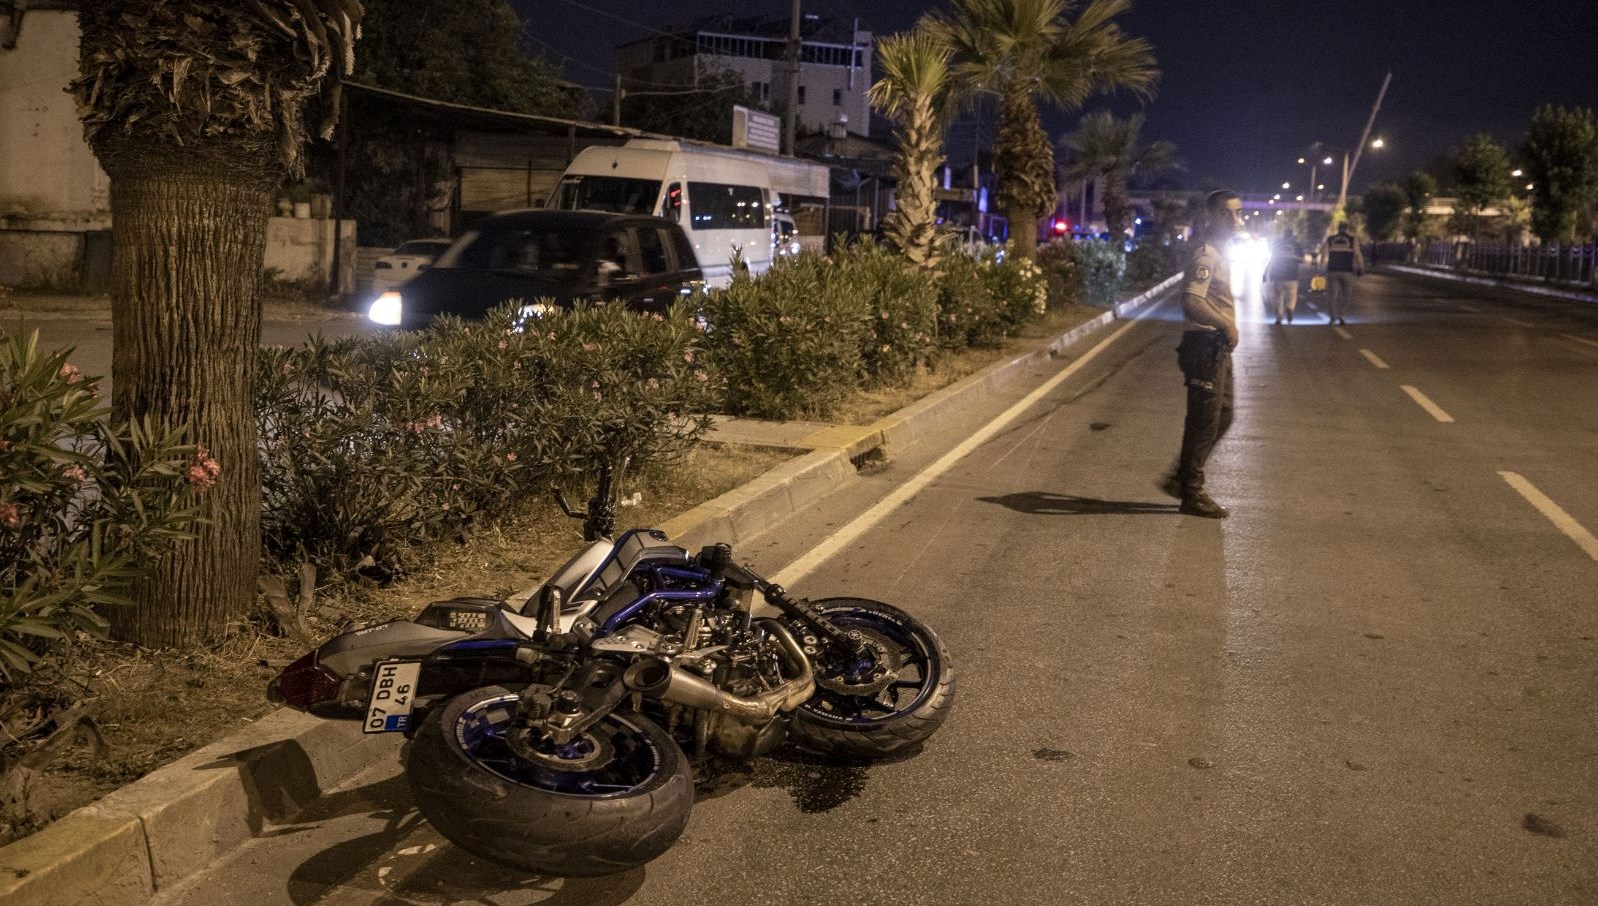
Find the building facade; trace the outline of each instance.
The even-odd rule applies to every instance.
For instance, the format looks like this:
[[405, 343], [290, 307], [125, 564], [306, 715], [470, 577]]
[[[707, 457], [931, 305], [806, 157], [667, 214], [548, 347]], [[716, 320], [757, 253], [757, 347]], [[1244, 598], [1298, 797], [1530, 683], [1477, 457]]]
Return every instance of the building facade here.
[[[692, 88], [703, 77], [722, 72], [736, 72], [759, 100], [780, 112], [788, 98], [789, 72], [786, 55], [789, 20], [777, 18], [740, 18], [728, 16], [705, 20], [668, 35], [659, 35], [620, 46], [617, 50], [617, 68], [623, 90], [643, 92]], [[802, 49], [798, 78], [798, 126], [805, 132], [869, 134], [871, 113], [867, 97], [872, 72], [873, 35], [848, 23], [806, 15], [801, 27]]]

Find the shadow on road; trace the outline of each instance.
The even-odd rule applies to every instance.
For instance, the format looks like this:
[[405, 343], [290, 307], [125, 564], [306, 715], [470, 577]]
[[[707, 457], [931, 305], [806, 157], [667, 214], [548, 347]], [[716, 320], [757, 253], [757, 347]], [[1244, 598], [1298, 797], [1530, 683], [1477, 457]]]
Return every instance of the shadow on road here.
[[1176, 515], [1180, 512], [1176, 503], [1154, 503], [1131, 501], [1118, 501], [1040, 491], [1033, 491], [990, 497], [976, 498], [981, 502], [997, 504], [1017, 512], [1033, 515]]

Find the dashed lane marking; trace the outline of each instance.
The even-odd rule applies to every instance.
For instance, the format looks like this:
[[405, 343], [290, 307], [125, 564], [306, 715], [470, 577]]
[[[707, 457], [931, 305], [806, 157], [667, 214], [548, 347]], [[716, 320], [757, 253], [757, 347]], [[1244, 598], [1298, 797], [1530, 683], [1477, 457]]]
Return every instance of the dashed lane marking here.
[[1567, 512], [1517, 472], [1499, 470], [1498, 474], [1541, 513], [1594, 560], [1598, 562], [1598, 539]]
[[1377, 355], [1368, 349], [1361, 348], [1359, 351], [1372, 365], [1378, 369], [1390, 369], [1389, 365]]
[[1482, 309], [1472, 306], [1460, 304], [1459, 308], [1464, 311], [1473, 314], [1482, 314]]
[[1401, 385], [1401, 389], [1407, 394], [1419, 405], [1429, 413], [1433, 418], [1442, 423], [1453, 423], [1455, 419], [1414, 386], [1408, 385]]
[[1333, 327], [1335, 333], [1343, 339], [1346, 340], [1352, 340], [1353, 338], [1349, 332], [1340, 326]]
[[1533, 328], [1535, 325], [1518, 319], [1505, 316], [1499, 316], [1501, 320], [1518, 327], [1525, 328]]
[[1585, 338], [1566, 333], [1560, 335], [1574, 341], [1580, 343], [1596, 348], [1598, 348], [1598, 341], [1594, 341], [1590, 339]]

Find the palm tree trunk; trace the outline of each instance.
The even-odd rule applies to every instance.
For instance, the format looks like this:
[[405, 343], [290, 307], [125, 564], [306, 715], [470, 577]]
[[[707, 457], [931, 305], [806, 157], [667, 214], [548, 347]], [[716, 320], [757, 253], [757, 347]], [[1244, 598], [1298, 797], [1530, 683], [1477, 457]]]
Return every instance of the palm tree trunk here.
[[1119, 239], [1130, 224], [1129, 207], [1127, 188], [1127, 172], [1121, 169], [1115, 168], [1106, 173], [1104, 208], [1107, 225], [1112, 238]]
[[190, 424], [190, 440], [205, 446], [222, 467], [215, 486], [202, 496], [205, 523], [197, 528], [198, 537], [167, 558], [137, 591], [135, 607], [114, 609], [109, 615], [115, 636], [149, 647], [187, 646], [215, 639], [252, 605], [260, 556], [260, 485], [253, 406], [254, 370], [260, 335], [259, 285], [276, 161], [269, 149], [229, 146], [169, 148], [118, 138], [97, 140], [96, 150], [111, 177], [111, 202], [114, 230], [113, 409], [121, 417], [147, 418], [164, 425]]
[[895, 164], [895, 174], [898, 185], [897, 208], [887, 229], [891, 244], [916, 265], [936, 266], [939, 258], [936, 247], [936, 171], [942, 160], [942, 141], [930, 99], [921, 99], [908, 117], [901, 135], [901, 153]]
[[1038, 223], [1057, 203], [1053, 149], [1045, 132], [1035, 103], [1030, 95], [1019, 88], [1002, 95], [1000, 122], [994, 150], [999, 163], [999, 198], [1010, 225], [1010, 237], [1016, 246], [1016, 252], [1025, 260], [1035, 260]]

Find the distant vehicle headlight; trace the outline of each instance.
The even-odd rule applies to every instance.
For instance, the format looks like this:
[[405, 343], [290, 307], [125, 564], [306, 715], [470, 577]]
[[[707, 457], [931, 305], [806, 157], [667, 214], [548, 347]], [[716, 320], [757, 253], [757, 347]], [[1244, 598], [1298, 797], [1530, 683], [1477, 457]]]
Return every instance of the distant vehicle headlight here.
[[557, 307], [546, 303], [536, 302], [527, 305], [523, 305], [519, 311], [522, 318], [543, 318], [554, 314], [558, 311]]
[[386, 326], [399, 326], [403, 319], [403, 306], [401, 294], [392, 290], [381, 294], [372, 304], [369, 309], [368, 318], [375, 323]]

